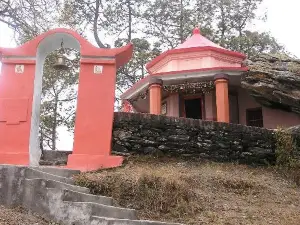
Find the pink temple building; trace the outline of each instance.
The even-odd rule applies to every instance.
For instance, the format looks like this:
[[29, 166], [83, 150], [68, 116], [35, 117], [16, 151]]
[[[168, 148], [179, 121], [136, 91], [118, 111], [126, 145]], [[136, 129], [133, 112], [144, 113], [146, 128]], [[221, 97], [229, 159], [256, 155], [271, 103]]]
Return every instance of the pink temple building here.
[[123, 111], [130, 112], [137, 112], [176, 117], [182, 117], [222, 122], [242, 124], [243, 125], [263, 127], [267, 128], [288, 127], [300, 124], [300, 116], [296, 114], [268, 108], [261, 105], [255, 101], [241, 85], [241, 74], [249, 69], [241, 64], [246, 57], [244, 54], [225, 49], [202, 36], [199, 29], [195, 28], [191, 37], [174, 49], [169, 50], [163, 53], [148, 63], [146, 67], [150, 74], [135, 84], [122, 95], [123, 105]]

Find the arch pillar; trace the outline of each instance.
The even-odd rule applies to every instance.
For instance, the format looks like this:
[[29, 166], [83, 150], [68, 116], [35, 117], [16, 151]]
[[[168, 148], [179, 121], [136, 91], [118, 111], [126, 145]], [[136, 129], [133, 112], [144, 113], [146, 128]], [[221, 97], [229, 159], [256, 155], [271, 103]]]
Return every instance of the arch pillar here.
[[162, 86], [163, 82], [161, 79], [155, 78], [151, 78], [149, 85], [149, 89], [150, 101], [149, 106], [150, 104], [149, 110], [150, 114], [160, 115], [161, 113], [162, 95]]
[[129, 100], [124, 99], [123, 101], [122, 99], [122, 112], [132, 112], [132, 107], [129, 101]]
[[[32, 109], [31, 104], [32, 106], [33, 95], [32, 97], [34, 82], [34, 73], [36, 66], [36, 59], [28, 57], [21, 59], [6, 56], [2, 54], [2, 67], [0, 75], [0, 164], [29, 165], [30, 161], [29, 147], [30, 141], [31, 119]], [[37, 165], [36, 160], [32, 164]]]
[[228, 84], [228, 80], [229, 78], [227, 74], [218, 74], [214, 76], [214, 80], [216, 91], [216, 99], [217, 117], [217, 121], [220, 122], [230, 123], [229, 108], [229, 101]]
[[[111, 150], [112, 130], [113, 124], [115, 93], [116, 73], [116, 63], [115, 59], [99, 60], [95, 59], [93, 60], [81, 58], [80, 69], [78, 93], [76, 117], [74, 135], [74, 140], [73, 153], [68, 156], [68, 161], [67, 168], [78, 169], [82, 171], [88, 171], [118, 166], [122, 165], [123, 157], [119, 156], [113, 156], [110, 154]], [[95, 73], [95, 65], [100, 65], [101, 74]]]

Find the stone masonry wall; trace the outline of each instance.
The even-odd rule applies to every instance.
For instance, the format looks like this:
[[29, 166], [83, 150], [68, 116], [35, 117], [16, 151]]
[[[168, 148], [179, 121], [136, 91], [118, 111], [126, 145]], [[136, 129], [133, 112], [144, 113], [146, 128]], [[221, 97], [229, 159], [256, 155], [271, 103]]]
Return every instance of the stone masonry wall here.
[[218, 122], [196, 120], [183, 118], [177, 118], [162, 116], [157, 116], [148, 114], [128, 113], [119, 112], [115, 114], [113, 134], [113, 151], [121, 153], [156, 154], [163, 154], [175, 156], [182, 156], [197, 159], [209, 159], [214, 161], [231, 162], [237, 162], [251, 164], [273, 164], [275, 161], [275, 144], [274, 131], [270, 130], [233, 124], [217, 123]]

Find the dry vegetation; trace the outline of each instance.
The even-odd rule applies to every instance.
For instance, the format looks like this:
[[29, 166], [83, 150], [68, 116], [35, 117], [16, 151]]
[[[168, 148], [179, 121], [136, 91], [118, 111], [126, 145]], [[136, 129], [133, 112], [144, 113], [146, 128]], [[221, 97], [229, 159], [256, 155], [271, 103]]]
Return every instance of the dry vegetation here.
[[150, 157], [130, 158], [125, 165], [121, 168], [93, 173], [80, 174], [77, 178], [77, 183], [90, 188], [94, 193], [113, 197], [119, 205], [137, 209], [141, 218], [146, 219], [179, 222], [191, 225], [210, 224], [235, 224], [273, 224], [298, 225], [300, 220], [300, 190], [295, 184], [285, 179], [271, 168], [251, 168], [243, 165], [191, 162], [178, 159], [155, 159]]
[[26, 210], [21, 208], [17, 208], [9, 209], [2, 206], [0, 206], [0, 225], [58, 225], [58, 224], [51, 222], [48, 221], [39, 216], [30, 213]]

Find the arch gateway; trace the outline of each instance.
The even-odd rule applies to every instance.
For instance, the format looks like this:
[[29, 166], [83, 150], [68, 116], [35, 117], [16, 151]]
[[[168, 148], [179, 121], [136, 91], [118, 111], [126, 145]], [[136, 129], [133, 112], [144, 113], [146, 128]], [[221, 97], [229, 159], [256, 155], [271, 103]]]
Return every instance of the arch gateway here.
[[78, 94], [74, 138], [73, 153], [69, 157], [67, 167], [84, 171], [119, 166], [124, 161], [122, 157], [110, 155], [115, 93], [116, 69], [129, 61], [132, 55], [133, 45], [129, 44], [121, 48], [109, 49], [98, 48], [94, 46], [77, 33], [71, 30], [61, 28], [49, 31], [17, 48], [0, 48], [0, 53], [2, 65], [2, 70], [0, 76], [0, 164], [8, 164], [38, 166], [41, 154], [38, 137], [40, 110], [40, 106], [42, 87], [43, 66], [46, 56], [51, 52], [60, 48], [61, 41], [64, 41], [65, 48], [72, 48], [80, 51], [81, 55]]

